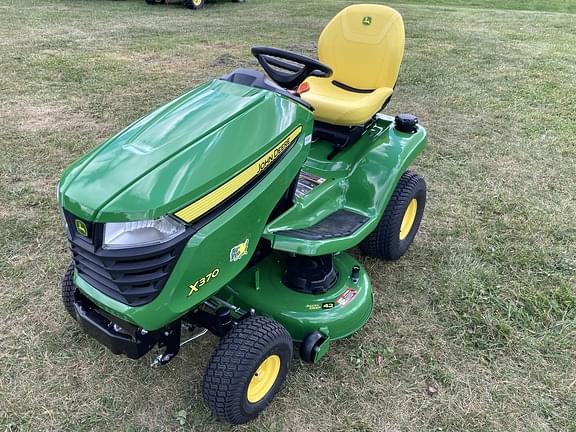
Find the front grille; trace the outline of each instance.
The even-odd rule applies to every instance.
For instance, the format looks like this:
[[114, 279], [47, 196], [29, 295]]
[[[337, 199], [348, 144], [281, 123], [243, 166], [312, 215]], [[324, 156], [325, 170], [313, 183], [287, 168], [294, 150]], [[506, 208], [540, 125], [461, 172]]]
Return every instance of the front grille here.
[[78, 275], [93, 287], [110, 297], [125, 304], [132, 306], [140, 306], [150, 302], [160, 293], [172, 271], [191, 233], [187, 231], [185, 234], [164, 244], [135, 248], [116, 250], [101, 249], [101, 238], [102, 224], [94, 224], [94, 238], [87, 238], [70, 233], [70, 246]]

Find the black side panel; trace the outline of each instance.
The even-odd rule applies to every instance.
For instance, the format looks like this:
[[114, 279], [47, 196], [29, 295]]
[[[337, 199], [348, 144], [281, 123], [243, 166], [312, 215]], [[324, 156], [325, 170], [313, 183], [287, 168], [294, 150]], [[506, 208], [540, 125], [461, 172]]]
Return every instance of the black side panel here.
[[363, 224], [367, 222], [369, 218], [365, 216], [345, 210], [338, 210], [317, 224], [305, 229], [284, 231], [277, 232], [277, 234], [297, 238], [309, 240], [319, 240], [349, 236], [358, 230]]

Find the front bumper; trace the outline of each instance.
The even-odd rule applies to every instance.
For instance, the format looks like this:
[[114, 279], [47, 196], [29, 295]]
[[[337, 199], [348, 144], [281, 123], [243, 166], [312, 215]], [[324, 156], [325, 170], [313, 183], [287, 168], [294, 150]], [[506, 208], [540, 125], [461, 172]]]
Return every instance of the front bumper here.
[[108, 348], [111, 352], [118, 355], [123, 354], [132, 359], [137, 359], [143, 356], [147, 353], [155, 346], [158, 341], [158, 332], [145, 332], [129, 323], [121, 320], [106, 313], [91, 302], [78, 291], [76, 291], [74, 305], [78, 322], [85, 333], [86, 333]]

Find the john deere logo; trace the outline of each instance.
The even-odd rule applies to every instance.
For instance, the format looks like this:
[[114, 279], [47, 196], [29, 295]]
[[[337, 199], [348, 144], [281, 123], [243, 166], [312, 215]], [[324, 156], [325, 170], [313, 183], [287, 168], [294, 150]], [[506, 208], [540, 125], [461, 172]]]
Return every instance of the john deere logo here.
[[87, 237], [88, 235], [88, 229], [86, 224], [82, 220], [76, 219], [75, 222], [75, 226], [78, 233], [83, 236]]
[[370, 16], [365, 16], [362, 21], [362, 24], [366, 26], [367, 26], [371, 25], [372, 21], [372, 17]]

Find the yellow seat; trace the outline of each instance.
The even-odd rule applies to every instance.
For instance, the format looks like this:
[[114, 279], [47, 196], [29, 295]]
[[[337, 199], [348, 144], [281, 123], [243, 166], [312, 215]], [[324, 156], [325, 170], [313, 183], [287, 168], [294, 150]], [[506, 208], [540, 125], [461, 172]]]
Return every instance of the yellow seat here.
[[381, 5], [360, 4], [347, 7], [335, 16], [323, 30], [318, 43], [318, 57], [321, 62], [331, 67], [334, 73], [330, 78], [308, 77], [305, 82], [309, 84], [310, 90], [300, 96], [315, 108], [314, 115], [316, 120], [332, 124], [352, 126], [365, 124], [372, 116], [378, 112], [392, 95], [403, 56], [405, 40], [403, 20], [400, 14], [392, 8]]

